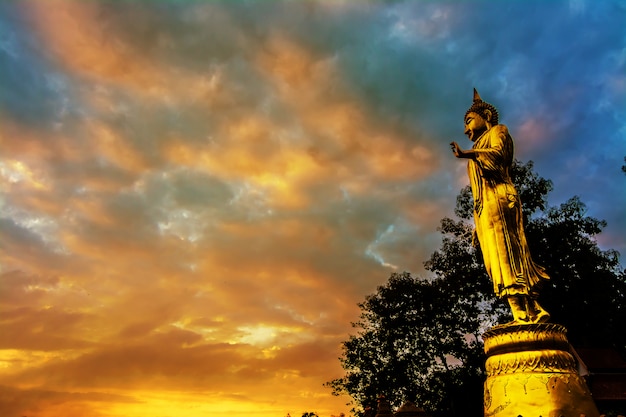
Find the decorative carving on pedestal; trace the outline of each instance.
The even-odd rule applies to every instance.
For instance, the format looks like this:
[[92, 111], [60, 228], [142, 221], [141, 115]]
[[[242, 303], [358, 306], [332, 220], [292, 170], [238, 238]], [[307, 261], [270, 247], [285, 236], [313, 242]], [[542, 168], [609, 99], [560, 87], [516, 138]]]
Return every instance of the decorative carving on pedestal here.
[[569, 350], [569, 343], [566, 337], [566, 330], [564, 326], [558, 324], [548, 323], [544, 323], [531, 326], [522, 324], [521, 325], [509, 324], [496, 326], [486, 331], [483, 336], [485, 354], [490, 355], [500, 353], [515, 352], [541, 348], [544, 349]]
[[575, 359], [569, 352], [565, 326], [549, 323], [537, 324], [513, 324], [496, 326], [483, 334], [485, 350], [488, 357], [486, 363], [487, 379], [485, 383], [484, 416], [509, 417], [579, 417], [583, 414], [587, 417], [597, 417], [599, 414], [584, 380], [578, 375]]
[[486, 371], [488, 376], [500, 375], [521, 372], [552, 372], [567, 373], [576, 371], [576, 364], [574, 358], [569, 352], [569, 344], [566, 337], [566, 329], [562, 325], [545, 323], [534, 325], [519, 325], [497, 326], [486, 332], [483, 336], [485, 343], [484, 349], [488, 357], [486, 364]]

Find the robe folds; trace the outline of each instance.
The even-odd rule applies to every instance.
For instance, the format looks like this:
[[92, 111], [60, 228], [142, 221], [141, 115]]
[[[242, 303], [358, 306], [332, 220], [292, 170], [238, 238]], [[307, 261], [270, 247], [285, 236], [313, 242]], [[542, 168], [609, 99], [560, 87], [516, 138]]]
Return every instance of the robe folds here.
[[543, 268], [532, 261], [523, 227], [521, 201], [509, 175], [513, 160], [514, 147], [513, 140], [505, 125], [495, 125], [476, 140], [472, 148], [475, 152], [475, 158], [468, 161], [468, 173], [474, 201], [474, 217], [477, 234], [487, 272], [491, 279], [497, 296], [504, 297], [519, 295], [529, 295], [534, 297], [541, 282], [549, 279]]

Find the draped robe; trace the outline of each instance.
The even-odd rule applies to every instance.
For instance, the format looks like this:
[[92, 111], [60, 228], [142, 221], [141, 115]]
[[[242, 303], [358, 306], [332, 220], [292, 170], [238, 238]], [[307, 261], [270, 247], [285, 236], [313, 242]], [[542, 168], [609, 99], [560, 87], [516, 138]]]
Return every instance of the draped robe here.
[[514, 144], [506, 125], [495, 125], [477, 139], [472, 148], [475, 152], [475, 159], [468, 159], [468, 173], [474, 201], [474, 217], [477, 234], [487, 272], [491, 279], [497, 296], [502, 297], [521, 295], [536, 296], [537, 288], [541, 281], [550, 279], [543, 268], [532, 261], [523, 227], [521, 204], [518, 194], [509, 176], [509, 171], [513, 161]]

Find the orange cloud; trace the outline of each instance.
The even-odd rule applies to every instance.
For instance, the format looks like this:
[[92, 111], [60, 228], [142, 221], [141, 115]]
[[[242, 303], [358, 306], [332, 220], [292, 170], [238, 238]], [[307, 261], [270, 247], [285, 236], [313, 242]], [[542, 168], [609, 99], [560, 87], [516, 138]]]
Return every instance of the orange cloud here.
[[93, 144], [93, 152], [108, 161], [106, 162], [112, 165], [117, 165], [122, 169], [136, 173], [139, 173], [146, 170], [148, 166], [144, 158], [143, 154], [131, 145], [127, 137], [123, 137], [120, 133], [112, 129], [109, 125], [94, 120], [87, 122], [85, 135], [89, 138], [90, 143]]
[[[380, 223], [395, 220], [380, 208], [395, 196], [384, 184], [422, 179], [437, 162], [428, 148], [377, 120], [343, 80], [335, 59], [321, 56], [275, 33], [266, 48], [255, 51], [249, 75], [271, 83], [255, 97], [242, 97], [243, 82], [218, 65], [203, 75], [153, 64], [109, 28], [96, 3], [31, 1], [26, 4], [49, 50], [69, 72], [99, 88], [78, 90], [76, 96], [86, 110], [57, 129], [41, 132], [13, 124], [14, 139], [2, 137], [11, 152], [8, 166], [26, 187], [20, 195], [9, 181], [15, 204], [32, 214], [32, 223], [48, 214], [55, 226], [37, 233], [29, 222], [5, 226], [11, 237], [0, 260], [31, 275], [11, 275], [11, 303], [2, 312], [0, 342], [11, 371], [0, 377], [0, 384], [11, 384], [24, 403], [13, 409], [35, 416], [80, 415], [91, 407], [96, 415], [148, 415], [184, 409], [187, 416], [258, 411], [258, 415], [297, 415], [304, 403], [321, 415], [340, 414], [347, 399], [332, 397], [321, 384], [341, 374], [337, 351], [357, 313], [355, 303], [389, 271], [365, 255], [368, 242], [376, 237]], [[370, 191], [376, 198], [360, 210], [351, 211], [350, 199], [363, 199]], [[162, 121], [171, 106], [185, 110], [180, 121]], [[64, 248], [63, 254], [49, 255], [49, 244], [54, 241]], [[269, 110], [258, 108], [261, 95]], [[61, 391], [99, 395], [69, 395]]]
[[542, 120], [539, 118], [527, 118], [520, 126], [517, 132], [511, 132], [512, 136], [516, 139], [515, 144], [517, 149], [518, 147], [521, 153], [523, 153], [525, 149], [529, 149], [541, 147], [541, 141], [545, 142], [551, 133], [546, 120]]
[[38, 389], [17, 389], [12, 387], [0, 386], [0, 409], [6, 417], [18, 417], [24, 415], [39, 417], [81, 417], [86, 415], [97, 417], [110, 415], [102, 410], [104, 404], [124, 404], [136, 402], [133, 398], [126, 395], [93, 392], [85, 393], [72, 393]]
[[[301, 122], [305, 131], [310, 132], [311, 150], [319, 162], [332, 163], [333, 167], [329, 170], [331, 176], [347, 173], [342, 167], [346, 167], [351, 176], [365, 175], [375, 180], [415, 180], [431, 172], [437, 162], [435, 155], [425, 146], [412, 144], [410, 139], [393, 131], [392, 127], [373, 122], [370, 112], [342, 80], [333, 58], [319, 57], [276, 33], [270, 40], [268, 47], [260, 52], [257, 61], [259, 66], [276, 87], [280, 98], [290, 108], [296, 110], [296, 116]], [[342, 174], [342, 179], [351, 181]]]
[[83, 2], [56, 0], [50, 1], [29, 0], [24, 6], [31, 16], [34, 27], [46, 42], [49, 51], [56, 56], [60, 64], [72, 71], [89, 78], [99, 78], [139, 89], [152, 89], [158, 93], [158, 86], [163, 84], [162, 76], [155, 67], [142, 59], [141, 55], [115, 33], [115, 28], [108, 24], [105, 13], [101, 10], [102, 5], [94, 2]]

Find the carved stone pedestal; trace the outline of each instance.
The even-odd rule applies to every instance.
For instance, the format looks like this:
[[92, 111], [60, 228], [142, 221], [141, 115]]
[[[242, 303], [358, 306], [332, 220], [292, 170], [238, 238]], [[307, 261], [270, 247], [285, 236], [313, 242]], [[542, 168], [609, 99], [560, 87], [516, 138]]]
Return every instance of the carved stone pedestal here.
[[487, 355], [486, 366], [487, 377], [484, 392], [484, 416], [489, 417], [582, 417], [598, 417], [599, 413], [584, 381], [578, 374], [575, 361], [569, 350], [565, 327], [557, 324], [543, 323], [539, 324], [512, 324], [497, 326], [484, 333], [484, 348]]

